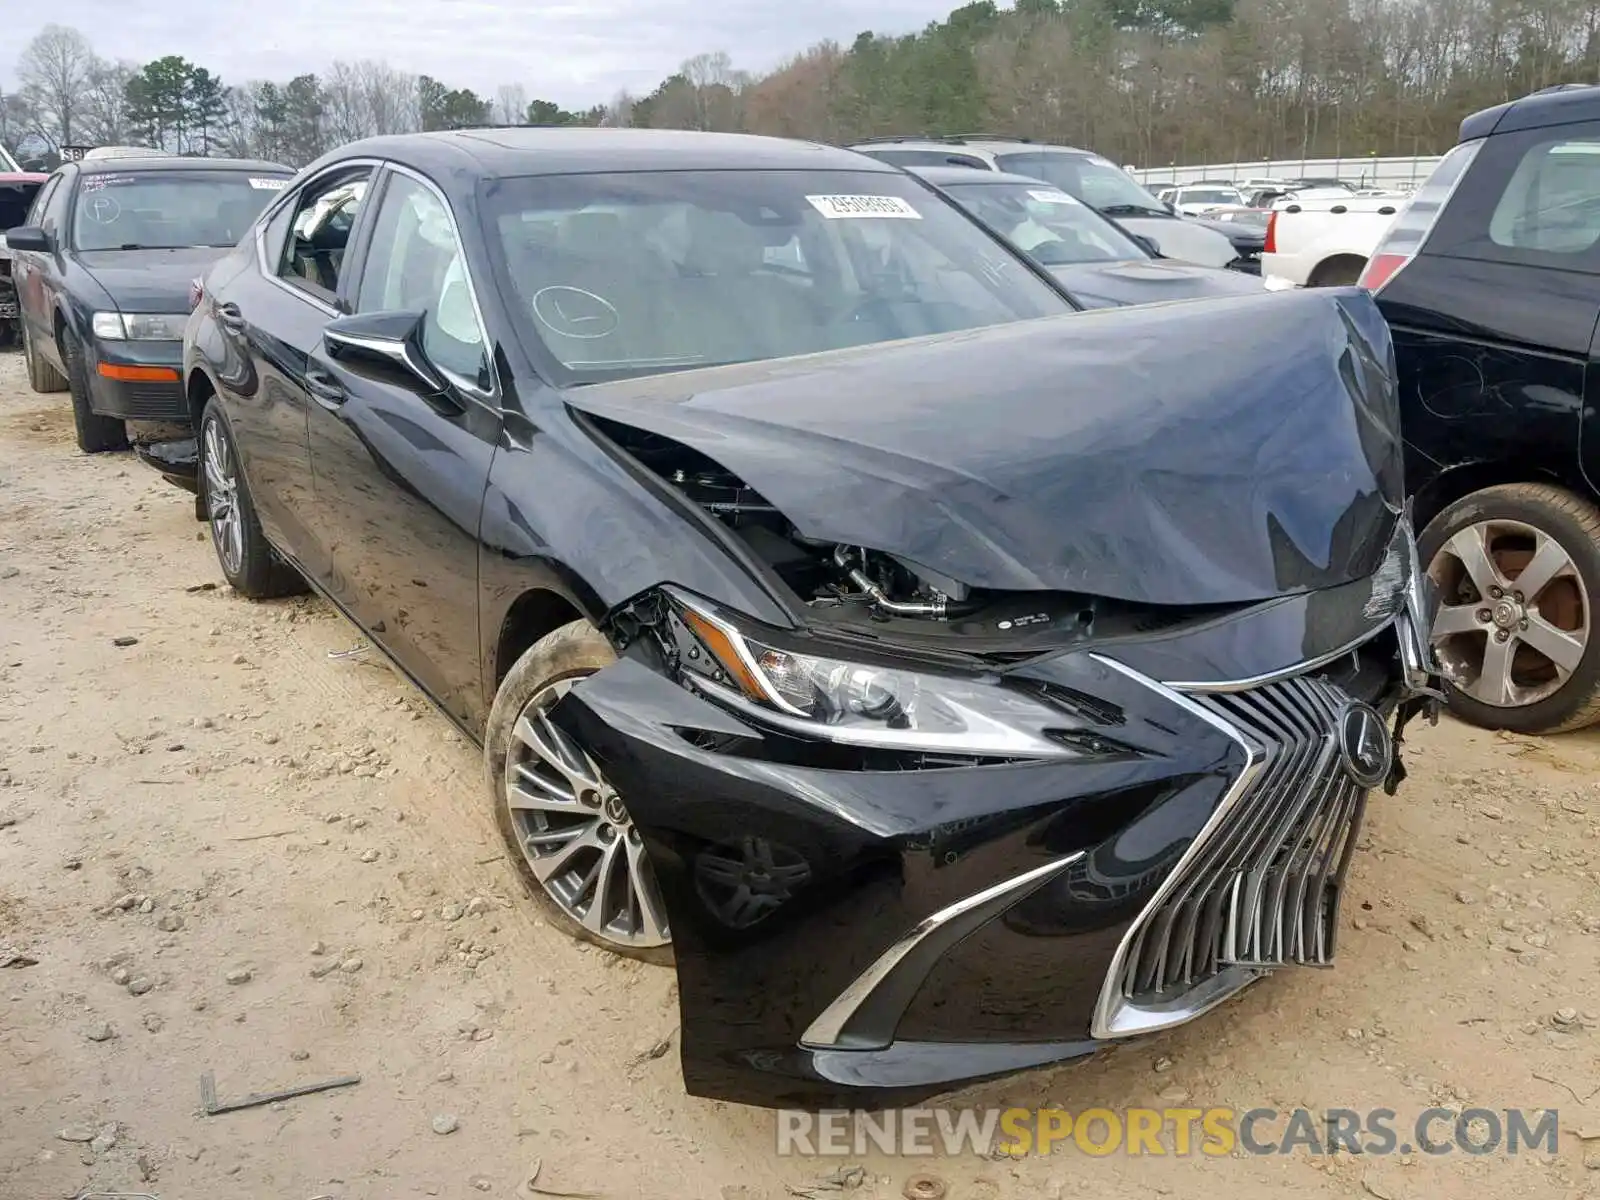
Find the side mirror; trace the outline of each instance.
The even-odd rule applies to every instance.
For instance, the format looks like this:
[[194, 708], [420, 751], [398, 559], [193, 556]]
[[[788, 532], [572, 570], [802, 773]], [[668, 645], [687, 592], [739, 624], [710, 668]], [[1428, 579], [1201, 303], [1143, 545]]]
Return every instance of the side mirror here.
[[396, 368], [407, 373], [431, 393], [441, 393], [447, 390], [446, 380], [428, 361], [421, 347], [420, 334], [424, 313], [420, 311], [398, 310], [344, 316], [331, 322], [323, 329], [323, 342], [328, 355], [336, 360], [359, 361]]
[[1145, 235], [1131, 234], [1132, 239], [1153, 257], [1162, 257], [1159, 244], [1155, 239]]
[[17, 251], [50, 252], [51, 248], [51, 238], [42, 228], [35, 226], [20, 226], [11, 229], [5, 233], [5, 243], [10, 250]]

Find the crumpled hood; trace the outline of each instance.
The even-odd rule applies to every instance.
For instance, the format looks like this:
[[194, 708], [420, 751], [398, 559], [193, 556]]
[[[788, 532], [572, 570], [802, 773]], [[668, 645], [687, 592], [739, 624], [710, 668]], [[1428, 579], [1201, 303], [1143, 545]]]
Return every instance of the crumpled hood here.
[[1389, 331], [1368, 294], [1355, 289], [1319, 289], [1203, 302], [1115, 309], [797, 358], [671, 374], [573, 389], [568, 402], [580, 411], [669, 437], [712, 458], [758, 490], [808, 536], [894, 553], [975, 587], [1072, 591], [1156, 604], [1242, 603], [1336, 585], [1372, 574], [1381, 560], [1403, 499], [1399, 424]]
[[77, 254], [77, 260], [105, 290], [121, 312], [187, 313], [189, 285], [196, 276], [203, 276], [215, 262], [229, 252], [229, 248], [195, 247], [177, 249], [84, 251]]
[[1122, 262], [1083, 263], [1048, 267], [1049, 271], [1073, 296], [1087, 307], [1095, 308], [1199, 298], [1258, 294], [1265, 290], [1261, 279], [1237, 272], [1168, 260], [1133, 260]]

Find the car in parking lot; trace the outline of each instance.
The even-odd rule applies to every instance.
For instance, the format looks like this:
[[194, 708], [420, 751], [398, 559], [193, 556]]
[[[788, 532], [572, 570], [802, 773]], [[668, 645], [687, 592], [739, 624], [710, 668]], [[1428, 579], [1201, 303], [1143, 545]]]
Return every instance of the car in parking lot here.
[[1067, 193], [1023, 176], [957, 166], [906, 168], [1048, 270], [1084, 309], [1174, 300], [1260, 293], [1264, 285], [1249, 275], [1161, 258], [1153, 253], [1149, 244], [1128, 234]]
[[1229, 267], [1246, 254], [1234, 246], [1228, 231], [1211, 228], [1203, 219], [1182, 217], [1108, 159], [1081, 149], [1034, 142], [1024, 138], [974, 137], [939, 138], [881, 137], [858, 142], [849, 147], [870, 157], [902, 167], [964, 166], [1010, 173], [1040, 180], [1075, 197], [1132, 234], [1148, 239], [1164, 257], [1204, 266]]
[[[1388, 332], [1366, 292], [1300, 293], [1078, 313], [1039, 268], [907, 173], [837, 148], [721, 133], [568, 128], [475, 130], [366, 140], [313, 162], [207, 277], [185, 334], [184, 385], [200, 438], [203, 501], [222, 574], [246, 597], [316, 587], [483, 749], [485, 799], [529, 892], [555, 926], [621, 954], [676, 965], [684, 1079], [692, 1092], [752, 1103], [857, 1103], [939, 1093], [964, 1080], [1061, 1060], [1196, 1016], [1277, 967], [1332, 961], [1340, 892], [1369, 791], [1399, 783], [1394, 731], [1427, 706], [1426, 602], [1404, 507]], [[302, 218], [360, 186], [347, 231], [308, 255]]]
[[1442, 600], [1432, 632], [1452, 710], [1472, 723], [1530, 733], [1576, 729], [1600, 719], [1600, 613], [1600, 386], [1596, 372], [1596, 326], [1600, 319], [1600, 86], [1556, 87], [1476, 113], [1462, 121], [1459, 141], [1391, 224], [1366, 264], [1361, 283], [1372, 290], [1394, 333], [1403, 404], [1408, 482], [1416, 493], [1423, 553]]
[[64, 163], [42, 184], [26, 219], [6, 232], [30, 384], [38, 392], [70, 391], [77, 445], [87, 453], [126, 448], [129, 425], [158, 437], [188, 419], [179, 374], [182, 328], [187, 316], [190, 283], [245, 233], [269, 198], [285, 186], [293, 171], [267, 162], [176, 157], [129, 148], [127, 153]]

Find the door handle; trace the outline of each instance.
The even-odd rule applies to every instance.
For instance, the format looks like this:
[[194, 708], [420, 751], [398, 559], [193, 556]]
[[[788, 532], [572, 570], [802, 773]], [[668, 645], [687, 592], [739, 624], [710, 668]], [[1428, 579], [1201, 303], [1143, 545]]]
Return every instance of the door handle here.
[[313, 398], [322, 406], [329, 409], [336, 409], [343, 405], [347, 398], [347, 392], [334, 376], [323, 370], [314, 367], [307, 370], [305, 377], [306, 388]]
[[223, 302], [215, 306], [215, 310], [218, 321], [224, 328], [234, 333], [244, 333], [246, 329], [246, 323], [238, 306], [232, 302]]

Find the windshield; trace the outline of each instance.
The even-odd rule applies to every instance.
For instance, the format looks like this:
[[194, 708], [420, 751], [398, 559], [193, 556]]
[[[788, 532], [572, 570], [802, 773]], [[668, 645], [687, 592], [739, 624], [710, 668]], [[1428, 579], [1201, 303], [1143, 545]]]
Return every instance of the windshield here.
[[1044, 266], [1145, 259], [1149, 255], [1117, 227], [1062, 190], [1015, 183], [978, 183], [946, 185], [949, 195], [980, 220]]
[[237, 243], [268, 202], [287, 185], [288, 176], [280, 174], [198, 170], [86, 175], [80, 183], [73, 220], [73, 245], [76, 250], [163, 249], [202, 246], [231, 246]]
[[1241, 195], [1237, 190], [1220, 188], [1194, 188], [1182, 190], [1179, 204], [1195, 204], [1218, 205], [1243, 203]]
[[497, 180], [485, 188], [485, 200], [503, 253], [494, 256], [506, 300], [530, 344], [549, 352], [564, 383], [586, 383], [687, 368], [768, 359], [966, 329], [1074, 311], [1066, 300], [947, 202], [906, 176], [887, 172], [697, 171], [554, 176]]
[[1145, 211], [1166, 215], [1166, 211], [1157, 199], [1130, 176], [1110, 162], [1090, 155], [1055, 152], [1031, 151], [996, 155], [999, 170], [1045, 180], [1098, 210], [1114, 209], [1125, 212]]

